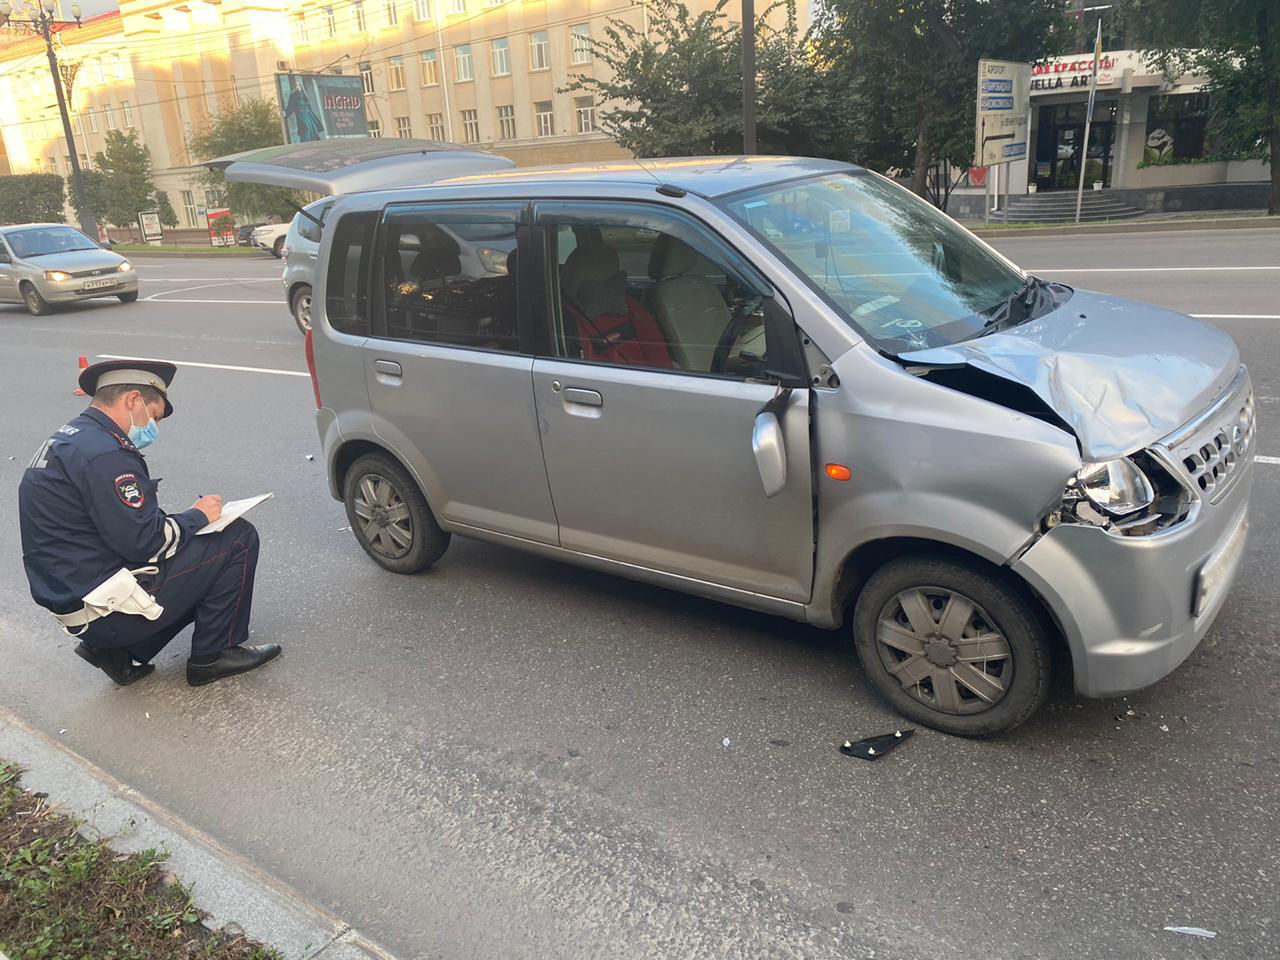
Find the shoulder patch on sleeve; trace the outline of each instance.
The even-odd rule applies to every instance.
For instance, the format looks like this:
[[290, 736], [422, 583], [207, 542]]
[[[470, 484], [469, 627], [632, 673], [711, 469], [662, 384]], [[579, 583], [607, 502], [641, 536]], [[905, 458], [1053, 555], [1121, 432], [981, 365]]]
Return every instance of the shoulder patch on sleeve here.
[[145, 496], [139, 479], [134, 473], [125, 473], [116, 477], [114, 483], [116, 495], [125, 506], [134, 509], [139, 509], [145, 504]]

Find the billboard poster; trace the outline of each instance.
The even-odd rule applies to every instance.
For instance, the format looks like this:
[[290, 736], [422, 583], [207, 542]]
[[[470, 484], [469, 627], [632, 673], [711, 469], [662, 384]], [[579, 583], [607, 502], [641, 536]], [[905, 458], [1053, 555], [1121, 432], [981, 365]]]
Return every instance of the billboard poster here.
[[207, 220], [211, 246], [236, 246], [235, 229], [230, 209], [226, 208], [207, 209]]
[[296, 73], [279, 73], [275, 75], [278, 98], [283, 118], [286, 143], [298, 143], [335, 138], [368, 137], [368, 129], [365, 114], [363, 82], [360, 76]]
[[163, 239], [163, 229], [158, 212], [139, 212], [138, 221], [144, 242], [157, 243]]

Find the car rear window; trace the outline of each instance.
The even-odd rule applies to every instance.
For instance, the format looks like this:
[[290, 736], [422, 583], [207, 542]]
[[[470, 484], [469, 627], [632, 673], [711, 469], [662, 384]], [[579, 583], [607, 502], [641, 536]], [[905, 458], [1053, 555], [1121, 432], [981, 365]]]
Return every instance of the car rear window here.
[[347, 213], [336, 222], [328, 266], [325, 304], [328, 323], [333, 329], [344, 333], [363, 336], [370, 333], [369, 310], [369, 267], [375, 228], [379, 214], [375, 211]]

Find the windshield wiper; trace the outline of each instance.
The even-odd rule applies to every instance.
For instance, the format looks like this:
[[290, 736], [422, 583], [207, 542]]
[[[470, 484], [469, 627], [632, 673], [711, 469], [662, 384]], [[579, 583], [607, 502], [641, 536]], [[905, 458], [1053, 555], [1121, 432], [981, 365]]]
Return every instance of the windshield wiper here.
[[[1032, 317], [1039, 304], [1041, 294], [1045, 289], [1048, 283], [1028, 273], [1026, 282], [1000, 304], [984, 323], [980, 336], [996, 332], [1004, 327], [1019, 322], [1023, 322]], [[1023, 305], [1023, 316], [1017, 321], [1012, 319], [1013, 307], [1019, 303]]]

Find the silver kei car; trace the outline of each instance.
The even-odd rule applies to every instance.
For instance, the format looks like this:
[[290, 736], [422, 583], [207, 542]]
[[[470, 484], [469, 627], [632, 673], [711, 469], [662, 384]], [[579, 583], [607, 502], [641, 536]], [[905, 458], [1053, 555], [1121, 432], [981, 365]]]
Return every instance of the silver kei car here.
[[[437, 562], [456, 533], [847, 632], [869, 679], [897, 710], [918, 722], [961, 735], [995, 734], [1028, 719], [1045, 700], [1055, 663], [1066, 663], [1080, 695], [1110, 697], [1154, 683], [1192, 653], [1225, 603], [1245, 550], [1256, 428], [1250, 378], [1230, 337], [1188, 316], [1032, 277], [923, 201], [876, 174], [841, 163], [797, 158], [715, 157], [518, 169], [497, 157], [412, 140], [288, 147], [222, 164], [229, 180], [254, 180], [335, 195], [320, 241], [308, 356], [331, 487], [366, 554], [387, 570], [411, 574]], [[474, 257], [462, 238], [478, 236], [489, 255]]]
[[33, 315], [47, 314], [59, 305], [87, 299], [112, 296], [125, 303], [135, 302], [139, 294], [138, 276], [127, 259], [104, 248], [78, 230], [62, 224], [41, 223], [0, 227], [0, 302], [22, 302]]

